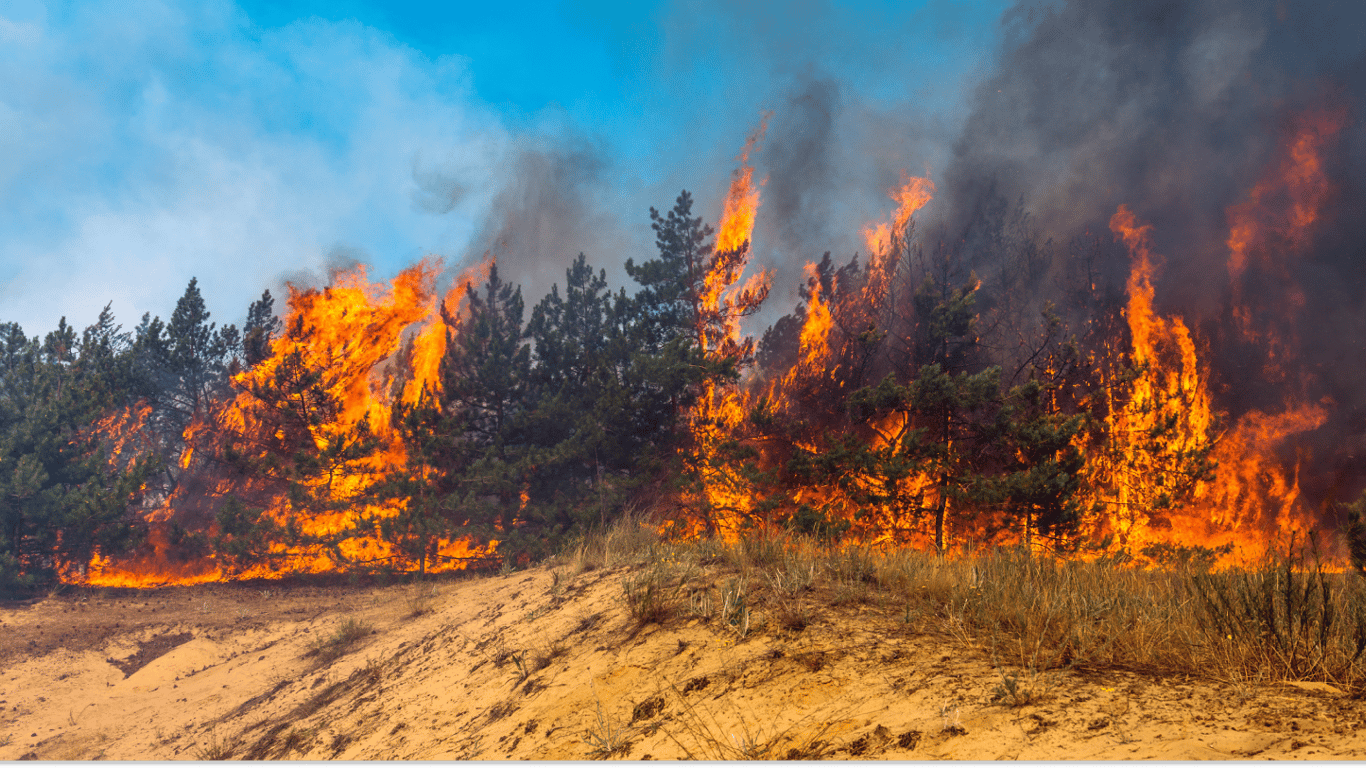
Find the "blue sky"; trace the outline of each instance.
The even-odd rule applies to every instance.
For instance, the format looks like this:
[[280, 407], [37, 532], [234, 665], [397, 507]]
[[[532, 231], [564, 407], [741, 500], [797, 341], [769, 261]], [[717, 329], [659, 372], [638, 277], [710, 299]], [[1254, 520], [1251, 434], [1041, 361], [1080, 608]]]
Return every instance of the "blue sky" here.
[[[755, 161], [760, 178], [785, 158], [768, 193], [799, 201], [809, 221], [797, 226], [770, 206], [761, 209], [755, 235], [757, 256], [795, 282], [794, 266], [827, 250], [853, 253], [859, 227], [889, 209], [883, 194], [901, 172], [942, 169], [972, 84], [990, 69], [1005, 2], [729, 3], [725, 2], [431, 3], [134, 0], [65, 2], [3, 1], [0, 13], [0, 320], [20, 322], [30, 335], [46, 333], [62, 316], [82, 328], [108, 303], [128, 328], [144, 311], [167, 317], [191, 276], [197, 277], [216, 321], [241, 323], [248, 303], [264, 289], [324, 280], [328, 265], [364, 261], [382, 278], [431, 253], [459, 268], [493, 249], [533, 303], [580, 250], [616, 276], [624, 259], [652, 255], [648, 208], [667, 209], [681, 188], [693, 191], [701, 215], [714, 222], [735, 156], [762, 113], [772, 111], [774, 127]], [[826, 161], [811, 194], [793, 189], [814, 93], [838, 107], [822, 137]], [[785, 284], [774, 298], [789, 306], [792, 290]]]

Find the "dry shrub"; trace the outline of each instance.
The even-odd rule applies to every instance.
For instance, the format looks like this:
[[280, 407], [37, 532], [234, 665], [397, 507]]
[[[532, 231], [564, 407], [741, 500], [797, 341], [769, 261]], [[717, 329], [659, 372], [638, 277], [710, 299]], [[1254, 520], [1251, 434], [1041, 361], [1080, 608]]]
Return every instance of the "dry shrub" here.
[[415, 585], [406, 599], [408, 610], [407, 617], [414, 618], [430, 613], [434, 608], [438, 592], [436, 585]]
[[1266, 677], [1285, 679], [1325, 681], [1360, 690], [1366, 677], [1366, 586], [1356, 573], [1326, 573], [1316, 554], [1292, 548], [1286, 554], [1254, 571], [1191, 575], [1190, 586], [1199, 613], [1205, 644], [1215, 666], [1232, 679], [1256, 680]]
[[665, 622], [676, 613], [679, 601], [679, 587], [673, 580], [666, 567], [656, 564], [646, 570], [628, 575], [623, 581], [623, 596], [629, 616], [639, 625]]

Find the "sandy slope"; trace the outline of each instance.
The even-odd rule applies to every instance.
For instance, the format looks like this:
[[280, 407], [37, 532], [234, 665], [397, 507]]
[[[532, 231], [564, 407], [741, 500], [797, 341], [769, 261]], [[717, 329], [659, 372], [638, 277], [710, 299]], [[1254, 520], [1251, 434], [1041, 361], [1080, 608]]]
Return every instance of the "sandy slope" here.
[[[993, 700], [1004, 671], [958, 638], [907, 634], [899, 617], [864, 607], [831, 608], [800, 632], [757, 631], [737, 642], [735, 632], [682, 611], [664, 625], [633, 626], [621, 602], [623, 569], [557, 574], [546, 566], [499, 576], [440, 583], [428, 614], [409, 616], [414, 587], [234, 585], [138, 591], [75, 591], [27, 603], [0, 603], [0, 759], [190, 759], [207, 757], [341, 759], [583, 759], [615, 746], [625, 759], [770, 756], [897, 759], [1366, 758], [1366, 705], [1323, 685], [1245, 687], [1148, 678], [1122, 672], [1054, 672], [1034, 682], [1041, 700], [1021, 706]], [[375, 629], [348, 653], [326, 665], [306, 653], [347, 619], [360, 619]]]

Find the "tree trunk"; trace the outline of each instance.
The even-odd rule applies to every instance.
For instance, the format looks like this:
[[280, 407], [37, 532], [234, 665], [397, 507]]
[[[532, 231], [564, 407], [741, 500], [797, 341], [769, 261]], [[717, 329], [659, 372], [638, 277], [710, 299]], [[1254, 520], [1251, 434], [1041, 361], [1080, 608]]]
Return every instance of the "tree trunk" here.
[[940, 499], [939, 497], [936, 511], [935, 544], [936, 553], [942, 557], [945, 553], [945, 524], [947, 513], [947, 494], [941, 485]]

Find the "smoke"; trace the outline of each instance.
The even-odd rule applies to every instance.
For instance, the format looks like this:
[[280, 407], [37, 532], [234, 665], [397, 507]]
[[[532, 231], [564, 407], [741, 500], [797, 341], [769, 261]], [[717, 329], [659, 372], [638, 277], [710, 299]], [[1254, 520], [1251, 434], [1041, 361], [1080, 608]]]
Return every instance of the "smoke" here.
[[609, 163], [602, 148], [587, 140], [571, 135], [564, 137], [545, 137], [526, 141], [512, 151], [487, 214], [460, 263], [465, 267], [491, 257], [497, 260], [502, 280], [520, 284], [528, 310], [557, 283], [563, 283], [565, 269], [581, 251], [596, 268], [621, 269], [615, 254], [630, 252], [629, 237], [606, 198]]
[[787, 101], [786, 108], [777, 114], [769, 128], [770, 138], [764, 157], [769, 176], [764, 191], [766, 217], [772, 221], [776, 244], [785, 252], [810, 258], [820, 255], [807, 253], [812, 244], [829, 243], [832, 239], [834, 200], [842, 185], [840, 157], [837, 151], [836, 121], [842, 110], [840, 84], [829, 77], [807, 81]]
[[[250, 302], [283, 281], [327, 273], [330, 252], [352, 252], [369, 263], [374, 277], [387, 277], [427, 254], [455, 252], [467, 242], [511, 138], [499, 115], [472, 94], [464, 61], [454, 56], [433, 61], [372, 27], [313, 18], [272, 29], [256, 29], [241, 10], [227, 3], [85, 3], [0, 23], [7, 54], [0, 66], [5, 95], [0, 110], [0, 233], [0, 313], [32, 333], [44, 333], [63, 315], [80, 328], [111, 300], [117, 320], [129, 326], [145, 311], [167, 317], [191, 277], [196, 277], [216, 321], [241, 323]], [[429, 175], [433, 168], [459, 171], [459, 186], [442, 188]]]
[[[1366, 308], [1362, 184], [1365, 156], [1360, 117], [1366, 70], [1366, 41], [1347, 30], [1359, 30], [1366, 16], [1361, 5], [1193, 0], [1157, 3], [1095, 2], [1023, 3], [1006, 14], [998, 67], [979, 84], [940, 187], [939, 225], [975, 265], [1002, 258], [978, 237], [984, 210], [1023, 199], [1042, 235], [1062, 244], [1089, 235], [1109, 242], [1107, 220], [1122, 203], [1153, 227], [1154, 249], [1166, 258], [1156, 286], [1160, 311], [1185, 317], [1208, 343], [1218, 403], [1233, 418], [1254, 409], [1275, 413], [1294, 401], [1331, 403], [1330, 423], [1285, 449], [1286, 461], [1301, 460], [1300, 483], [1315, 501], [1351, 500], [1366, 480], [1358, 459], [1366, 445]], [[1289, 184], [1267, 183], [1258, 200], [1252, 191], [1286, 162], [1288, 144], [1310, 115], [1344, 113], [1340, 130], [1323, 147], [1323, 166], [1330, 191], [1306, 240], [1267, 236], [1254, 244], [1248, 272], [1231, 278], [1229, 237], [1231, 218], [1239, 206], [1254, 206], [1275, 226], [1299, 205]], [[1121, 277], [1127, 268], [1127, 253], [1104, 246], [1104, 273]], [[1250, 311], [1254, 340], [1235, 323], [1235, 304]]]

